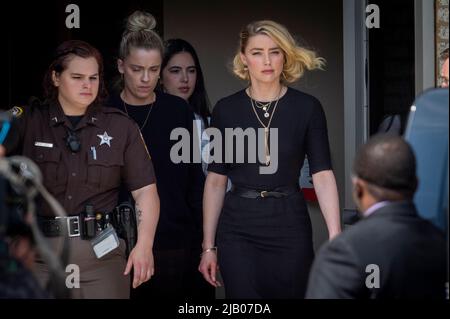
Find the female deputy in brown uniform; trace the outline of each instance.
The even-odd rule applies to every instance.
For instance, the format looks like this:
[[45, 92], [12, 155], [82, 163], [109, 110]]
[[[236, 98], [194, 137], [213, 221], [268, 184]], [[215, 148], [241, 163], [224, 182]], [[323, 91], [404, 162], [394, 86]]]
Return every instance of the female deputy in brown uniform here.
[[[154, 264], [152, 248], [155, 231], [159, 216], [159, 202], [152, 163], [136, 124], [118, 109], [101, 107], [100, 98], [104, 90], [102, 57], [97, 49], [82, 41], [66, 41], [57, 48], [56, 56], [47, 71], [44, 81], [46, 100], [44, 104], [23, 109], [16, 108], [18, 134], [12, 137], [16, 140], [5, 143], [7, 154], [19, 153], [35, 161], [42, 171], [44, 185], [62, 205], [69, 216], [77, 216], [86, 209], [86, 205], [93, 205], [95, 213], [109, 213], [117, 206], [119, 187], [122, 181], [132, 193], [138, 207], [138, 241], [126, 262], [124, 242], [120, 239], [120, 246], [98, 259], [89, 240], [81, 240], [79, 227], [70, 222], [70, 250], [69, 264], [76, 264], [80, 270], [80, 289], [72, 289], [72, 298], [129, 298], [130, 270], [134, 269], [133, 288], [152, 278], [154, 271]], [[47, 266], [38, 258], [35, 264], [35, 272], [40, 282], [45, 283], [49, 275]], [[47, 205], [39, 205], [37, 218], [51, 224], [56, 219]], [[57, 234], [43, 233], [49, 237], [50, 244], [54, 250], [62, 243]]]

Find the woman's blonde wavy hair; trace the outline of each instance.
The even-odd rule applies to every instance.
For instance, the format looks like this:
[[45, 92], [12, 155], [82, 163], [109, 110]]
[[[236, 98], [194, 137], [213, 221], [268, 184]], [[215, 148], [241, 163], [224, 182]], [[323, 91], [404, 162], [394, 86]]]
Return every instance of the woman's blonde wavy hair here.
[[250, 38], [256, 35], [263, 34], [268, 36], [280, 47], [284, 54], [285, 60], [281, 77], [281, 81], [285, 84], [292, 83], [300, 79], [306, 70], [323, 69], [326, 60], [317, 56], [315, 52], [299, 46], [289, 32], [286, 27], [276, 22], [269, 20], [261, 20], [249, 24], [240, 32], [240, 45], [238, 51], [233, 60], [233, 73], [238, 77], [243, 80], [249, 81], [250, 80], [248, 71], [241, 60], [240, 53], [244, 53]]

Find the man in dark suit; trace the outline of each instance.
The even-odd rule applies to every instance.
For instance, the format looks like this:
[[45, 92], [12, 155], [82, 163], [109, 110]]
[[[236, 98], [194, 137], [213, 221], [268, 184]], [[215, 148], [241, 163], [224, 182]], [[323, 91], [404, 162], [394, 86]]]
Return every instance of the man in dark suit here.
[[446, 268], [446, 244], [444, 234], [427, 221], [419, 217], [412, 200], [417, 187], [416, 168], [415, 157], [411, 148], [401, 137], [383, 134], [373, 138], [361, 148], [355, 159], [353, 167], [353, 196], [357, 207], [363, 216], [362, 220], [322, 247], [315, 260], [310, 275], [306, 298], [351, 298], [365, 299], [374, 298], [445, 298]]

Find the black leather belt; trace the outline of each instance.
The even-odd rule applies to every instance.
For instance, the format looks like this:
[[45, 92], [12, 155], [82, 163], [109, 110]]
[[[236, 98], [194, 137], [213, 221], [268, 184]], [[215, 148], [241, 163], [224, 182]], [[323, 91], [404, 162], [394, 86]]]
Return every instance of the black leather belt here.
[[280, 187], [270, 190], [259, 190], [248, 188], [235, 186], [233, 185], [231, 189], [232, 193], [241, 197], [252, 199], [263, 198], [281, 198], [286, 197], [300, 191], [298, 187]]
[[[56, 237], [64, 235], [64, 228], [66, 228], [69, 237], [80, 237], [82, 232], [81, 217], [80, 215], [73, 215], [75, 216], [59, 217], [51, 217], [37, 216], [38, 225], [43, 234], [47, 237]], [[95, 226], [97, 230], [98, 228], [103, 229], [106, 227], [106, 223], [104, 221], [106, 214], [109, 218], [109, 213], [105, 213], [100, 220], [96, 220]]]

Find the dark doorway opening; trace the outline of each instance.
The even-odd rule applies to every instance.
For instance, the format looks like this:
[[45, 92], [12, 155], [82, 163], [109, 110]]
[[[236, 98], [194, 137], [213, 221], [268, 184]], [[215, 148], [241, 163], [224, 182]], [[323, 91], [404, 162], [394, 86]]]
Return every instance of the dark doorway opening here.
[[[141, 10], [149, 12], [154, 15], [157, 21], [156, 31], [163, 36], [163, 0], [151, 1], [131, 0], [118, 3], [109, 1], [99, 0], [92, 1], [82, 0], [71, 1], [65, 0], [47, 0], [45, 1], [18, 1], [10, 2], [3, 21], [3, 30], [6, 30], [6, 49], [3, 53], [7, 68], [4, 75], [7, 80], [6, 92], [2, 91], [0, 101], [2, 108], [6, 109], [14, 105], [25, 105], [31, 96], [42, 97], [42, 82], [43, 76], [52, 58], [53, 52], [58, 45], [65, 40], [76, 39], [87, 41], [100, 50], [103, 56], [105, 65], [105, 81], [109, 85], [117, 74], [116, 65], [117, 52], [126, 17], [135, 10]], [[67, 16], [71, 13], [66, 13], [66, 7], [70, 4], [77, 4], [80, 9], [80, 29], [68, 29], [65, 22]]]
[[409, 111], [415, 97], [415, 50], [414, 1], [408, 0], [374, 0], [369, 3], [379, 5], [380, 11], [380, 29], [369, 29], [369, 110], [370, 118], [369, 125], [370, 135], [387, 130], [390, 124], [390, 131], [402, 134], [405, 128]]

